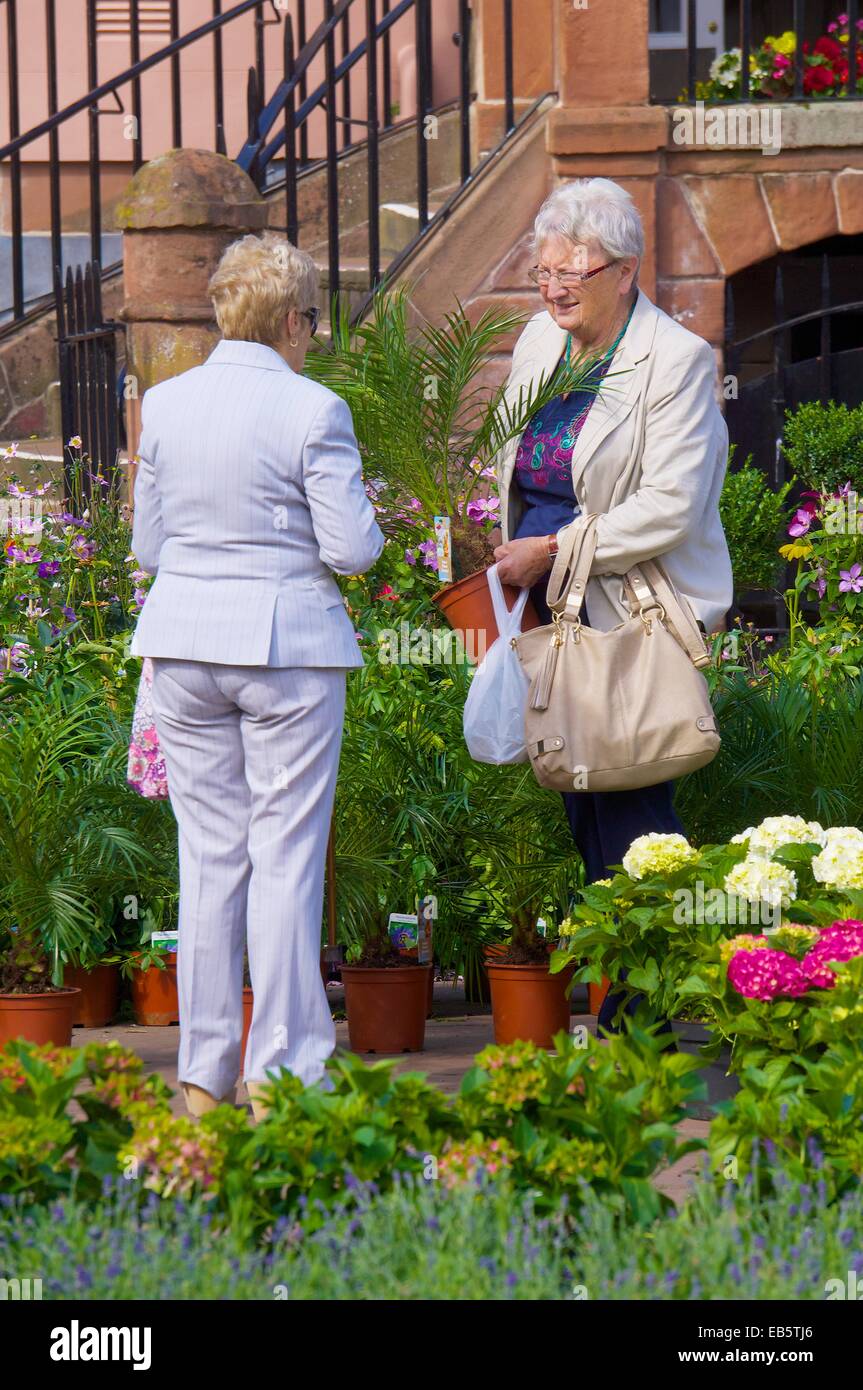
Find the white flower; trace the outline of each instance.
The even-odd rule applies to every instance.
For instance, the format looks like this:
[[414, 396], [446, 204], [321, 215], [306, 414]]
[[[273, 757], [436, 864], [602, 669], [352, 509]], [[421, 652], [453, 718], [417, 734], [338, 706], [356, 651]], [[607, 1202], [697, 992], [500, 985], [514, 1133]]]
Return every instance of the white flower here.
[[789, 868], [760, 856], [749, 855], [727, 874], [724, 881], [724, 888], [727, 893], [733, 894], [751, 903], [766, 903], [773, 907], [780, 906], [786, 909], [797, 894], [797, 876]]
[[828, 887], [843, 891], [863, 888], [863, 831], [853, 827], [832, 827], [826, 831], [824, 848], [812, 861], [812, 872], [816, 880]]
[[750, 855], [770, 858], [775, 850], [792, 843], [816, 843], [824, 847], [826, 840], [826, 833], [818, 822], [809, 822], [798, 816], [780, 815], [765, 818], [758, 827], [748, 829], [740, 835], [733, 837], [731, 843], [743, 843], [747, 841]]
[[622, 861], [624, 870], [635, 880], [656, 874], [668, 873], [680, 867], [689, 860], [698, 857], [698, 850], [691, 846], [683, 835], [652, 832], [635, 838]]

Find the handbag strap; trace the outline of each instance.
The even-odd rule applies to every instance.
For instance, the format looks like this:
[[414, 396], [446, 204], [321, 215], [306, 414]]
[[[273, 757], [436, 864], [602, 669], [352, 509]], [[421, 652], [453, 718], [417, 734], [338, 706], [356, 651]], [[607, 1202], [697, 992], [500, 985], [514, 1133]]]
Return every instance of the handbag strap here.
[[696, 667], [703, 668], [710, 664], [711, 656], [704, 637], [691, 614], [656, 560], [647, 560], [629, 570], [623, 577], [624, 586], [633, 612], [645, 616], [658, 609], [663, 613], [668, 630], [690, 657]]
[[555, 559], [549, 578], [546, 594], [546, 601], [553, 614], [576, 622], [580, 620], [580, 613], [585, 597], [587, 582], [597, 543], [596, 530], [598, 515], [591, 514], [574, 523], [569, 529]]
[[[623, 584], [633, 615], [647, 620], [651, 613], [659, 614], [674, 638], [698, 668], [707, 667], [711, 659], [703, 634], [656, 560], [646, 560], [624, 573]], [[598, 514], [591, 514], [571, 526], [557, 555], [548, 582], [546, 601], [554, 616], [579, 622], [597, 541]]]

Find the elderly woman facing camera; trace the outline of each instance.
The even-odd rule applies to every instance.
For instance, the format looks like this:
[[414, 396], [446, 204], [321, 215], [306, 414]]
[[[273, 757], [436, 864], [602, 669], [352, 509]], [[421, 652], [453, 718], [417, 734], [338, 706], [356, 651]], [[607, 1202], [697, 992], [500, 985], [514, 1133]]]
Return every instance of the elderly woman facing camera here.
[[311, 257], [271, 234], [244, 237], [226, 250], [209, 286], [222, 338], [205, 363], [150, 389], [143, 398], [132, 547], [141, 566], [156, 577], [139, 620], [131, 650], [153, 659], [153, 706], [179, 832], [180, 872], [178, 979], [181, 1027], [178, 1072], [190, 1113], [199, 1114], [233, 1095], [241, 1064], [243, 953], [247, 946], [254, 1001], [244, 1074], [256, 1115], [261, 1113], [260, 1087], [270, 1070], [288, 1069], [308, 1084], [320, 1079], [336, 1038], [319, 969], [325, 856], [340, 750], [348, 669], [364, 664], [333, 573], [362, 573], [375, 562], [385, 542], [363, 487], [360, 460], [347, 405], [301, 372], [317, 319], [317, 272]]
[[[608, 179], [595, 178], [563, 184], [543, 203], [535, 222], [535, 265], [530, 273], [545, 305], [527, 324], [514, 350], [506, 397], [515, 402], [520, 390], [572, 357], [596, 360], [585, 390], [557, 396], [531, 419], [523, 435], [504, 448], [497, 460], [503, 543], [494, 551], [501, 580], [528, 587], [542, 622], [552, 621], [544, 593], [562, 532], [583, 516], [598, 514], [597, 545], [581, 620], [608, 631], [629, 616], [621, 576], [641, 561], [657, 559], [708, 634], [721, 627], [732, 600], [732, 567], [717, 507], [727, 462], [727, 430], [715, 397], [715, 364], [711, 347], [658, 309], [636, 285], [644, 241], [640, 217], [628, 193]], [[673, 807], [672, 782], [633, 791], [564, 793], [564, 801], [573, 837], [584, 860], [588, 882], [604, 876], [641, 833], [683, 831]], [[620, 1002], [612, 994], [598, 1020], [607, 1027]]]

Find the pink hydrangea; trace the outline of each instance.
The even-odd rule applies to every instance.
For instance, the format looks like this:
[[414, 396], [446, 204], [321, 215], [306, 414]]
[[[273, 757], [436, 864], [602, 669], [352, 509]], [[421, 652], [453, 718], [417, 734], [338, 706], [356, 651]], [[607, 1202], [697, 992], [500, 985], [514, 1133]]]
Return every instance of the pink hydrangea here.
[[728, 966], [728, 979], [734, 989], [744, 997], [764, 1001], [771, 1001], [779, 996], [797, 997], [807, 992], [810, 987], [809, 978], [801, 963], [788, 953], [768, 948], [753, 950], [739, 950], [731, 959]]
[[833, 988], [836, 983], [836, 975], [829, 967], [829, 962], [843, 962], [863, 955], [863, 923], [854, 918], [835, 922], [821, 933], [816, 943], [803, 958], [802, 965], [807, 972], [812, 985], [822, 988]]

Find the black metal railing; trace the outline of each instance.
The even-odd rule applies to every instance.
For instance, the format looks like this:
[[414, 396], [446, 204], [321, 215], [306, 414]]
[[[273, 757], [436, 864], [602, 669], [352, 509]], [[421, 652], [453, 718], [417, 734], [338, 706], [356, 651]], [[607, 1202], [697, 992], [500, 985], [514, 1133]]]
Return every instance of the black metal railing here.
[[[51, 290], [26, 293], [23, 226], [22, 151], [47, 136], [51, 263], [63, 269], [64, 217], [60, 133], [69, 122], [85, 114], [88, 124], [89, 258], [110, 273], [118, 263], [105, 256], [100, 121], [119, 112], [132, 117], [131, 166], [137, 170], [144, 157], [146, 111], [142, 76], [156, 67], [165, 67], [170, 95], [171, 138], [175, 147], [181, 146], [184, 130], [181, 58], [194, 44], [213, 43], [213, 149], [226, 154], [226, 78], [223, 42], [252, 18], [254, 35], [247, 87], [248, 134], [236, 158], [262, 191], [285, 184], [286, 233], [296, 242], [301, 236], [296, 182], [307, 171], [325, 166], [327, 186], [327, 236], [330, 288], [336, 292], [340, 280], [339, 171], [344, 155], [365, 146], [367, 162], [370, 288], [381, 280], [380, 251], [377, 230], [381, 135], [416, 121], [416, 197], [420, 237], [429, 227], [428, 143], [423, 125], [433, 110], [433, 4], [421, 0], [324, 0], [324, 19], [309, 33], [307, 0], [291, 0], [292, 14], [282, 0], [240, 0], [224, 9], [222, 0], [212, 0], [212, 17], [183, 34], [181, 0], [169, 0], [169, 42], [142, 57], [140, 2], [129, 0], [129, 67], [107, 78], [100, 73], [96, 0], [85, 0], [88, 91], [60, 110], [58, 103], [57, 0], [43, 0], [47, 93], [47, 117], [25, 132], [20, 131], [18, 0], [0, 0], [4, 8], [9, 62], [8, 103], [9, 140], [0, 150], [0, 164], [8, 164], [11, 244], [8, 277], [12, 287], [4, 310], [0, 302], [0, 334], [16, 327], [34, 307], [38, 312]], [[416, 116], [396, 118], [393, 108], [393, 28], [413, 12], [416, 44]], [[469, 55], [471, 5], [460, 0], [458, 31], [450, 37], [459, 48], [457, 108], [461, 117], [460, 178], [463, 186], [476, 172], [470, 146], [468, 114], [473, 97]], [[513, 85], [513, 0], [503, 0], [504, 139], [516, 128], [516, 107]], [[282, 25], [282, 72], [266, 99], [265, 29]], [[365, 120], [351, 109], [350, 81], [364, 66], [367, 102]], [[317, 111], [325, 112], [324, 153], [312, 154], [308, 122]], [[323, 69], [323, 81], [312, 78], [312, 65]], [[168, 91], [158, 97], [161, 120]], [[351, 32], [363, 34], [352, 44]]]
[[[91, 464], [83, 480], [84, 492], [89, 495], [95, 474], [112, 481], [117, 462], [122, 424], [118, 395], [117, 334], [123, 330], [123, 324], [105, 321], [102, 307], [100, 267], [90, 262], [85, 268], [67, 269], [65, 283], [56, 285], [57, 336], [60, 371], [60, 393], [62, 438], [66, 443], [75, 435], [82, 436]], [[65, 474], [68, 496], [71, 482], [68, 455], [64, 448]]]
[[[842, 9], [847, 16], [847, 34], [843, 35], [844, 62], [831, 66], [832, 77], [828, 86], [811, 84], [807, 76], [807, 59], [822, 34], [824, 6], [800, 0], [792, 0], [788, 17], [797, 40], [793, 53], [780, 57], [781, 76], [775, 78], [772, 72], [763, 77], [752, 75], [751, 64], [768, 34], [768, 21], [760, 0], [738, 0], [735, 31], [725, 35], [724, 51], [739, 48], [739, 72], [734, 82], [723, 92], [714, 84], [709, 96], [711, 102], [730, 102], [764, 100], [802, 102], [825, 98], [842, 101], [863, 99], [863, 73], [860, 69], [863, 52], [863, 30], [858, 28], [859, 0], [850, 0], [834, 9]], [[699, 0], [681, 0], [681, 18], [685, 17], [685, 99], [691, 102], [698, 96], [699, 69], [704, 82], [711, 52], [698, 43]], [[847, 67], [847, 76], [842, 81], [842, 73]], [[784, 20], [779, 29], [788, 28]]]
[[[817, 308], [788, 317], [786, 306], [785, 277], [781, 260], [775, 265], [770, 325], [738, 337], [734, 285], [726, 280], [724, 357], [726, 378], [737, 385], [726, 404], [726, 418], [731, 439], [737, 446], [737, 462], [741, 464], [750, 453], [755, 464], [762, 469], [772, 490], [777, 491], [789, 481], [788, 465], [782, 448], [786, 411], [806, 401], [820, 401], [823, 405], [835, 399], [855, 406], [863, 401], [863, 299], [834, 303], [829, 256], [821, 255]], [[859, 315], [859, 329], [846, 331], [837, 351], [833, 325], [848, 315]], [[787, 626], [787, 614], [781, 597], [771, 601], [777, 627], [764, 630], [783, 631]], [[806, 335], [805, 350], [791, 351], [794, 335]], [[792, 571], [786, 566], [785, 587], [791, 582]]]

